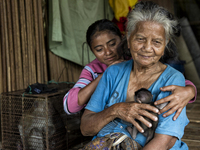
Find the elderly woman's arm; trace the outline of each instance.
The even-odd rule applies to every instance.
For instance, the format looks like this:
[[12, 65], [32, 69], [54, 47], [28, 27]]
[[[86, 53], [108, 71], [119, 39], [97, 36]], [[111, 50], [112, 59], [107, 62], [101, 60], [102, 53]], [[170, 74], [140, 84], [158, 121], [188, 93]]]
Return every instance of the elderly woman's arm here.
[[143, 148], [142, 150], [151, 150], [149, 149], [158, 150], [167, 150], [171, 148], [172, 148], [175, 143], [177, 139], [177, 138], [172, 136], [161, 134], [155, 134], [153, 139], [144, 147]]
[[141, 116], [145, 116], [155, 121], [158, 119], [158, 118], [147, 111], [146, 110], [152, 111], [156, 113], [158, 113], [158, 109], [154, 107], [147, 104], [141, 104], [130, 102], [125, 102], [123, 103], [118, 103], [111, 106], [102, 111], [97, 113], [86, 109], [81, 119], [81, 126], [80, 126], [82, 134], [85, 136], [93, 136], [97, 134], [103, 127], [111, 121], [115, 119], [115, 118], [119, 118], [123, 120], [131, 123], [141, 132], [143, 132], [143, 130], [140, 126], [135, 120], [136, 119], [140, 121], [146, 125], [147, 126], [151, 127], [151, 124]]
[[99, 113], [96, 113], [86, 109], [84, 112], [84, 114], [82, 115], [80, 128], [83, 135], [86, 136], [93, 136], [97, 134], [103, 127], [115, 118], [113, 111], [113, 107], [109, 107], [111, 108], [106, 109], [103, 111]]

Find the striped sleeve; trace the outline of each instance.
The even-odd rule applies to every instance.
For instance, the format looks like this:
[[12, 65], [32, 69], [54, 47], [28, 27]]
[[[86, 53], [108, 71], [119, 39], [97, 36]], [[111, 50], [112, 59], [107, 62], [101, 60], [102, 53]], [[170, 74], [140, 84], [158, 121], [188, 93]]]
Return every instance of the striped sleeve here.
[[189, 103], [193, 103], [196, 99], [197, 95], [197, 89], [195, 85], [190, 81], [189, 80], [185, 80], [185, 85], [191, 85], [195, 87], [195, 97], [189, 101]]
[[81, 74], [78, 81], [77, 82], [73, 87], [73, 88], [69, 90], [66, 94], [63, 99], [63, 103], [64, 109], [67, 114], [70, 114], [75, 113], [79, 111], [85, 107], [85, 105], [83, 106], [79, 106], [78, 103], [78, 94], [79, 90], [83, 88], [90, 83], [99, 76], [98, 75], [98, 74], [93, 72], [93, 71], [89, 66], [85, 66], [81, 73]]

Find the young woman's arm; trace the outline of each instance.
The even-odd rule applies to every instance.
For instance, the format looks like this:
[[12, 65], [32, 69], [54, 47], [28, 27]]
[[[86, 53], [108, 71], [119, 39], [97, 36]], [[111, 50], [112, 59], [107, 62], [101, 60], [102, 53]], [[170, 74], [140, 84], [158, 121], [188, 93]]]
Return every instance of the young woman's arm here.
[[[93, 71], [90, 67], [86, 66], [82, 71], [78, 81], [77, 82], [72, 89], [69, 90], [66, 94], [63, 99], [63, 103], [64, 109], [67, 114], [75, 113], [79, 111], [84, 108], [93, 92], [95, 89], [102, 75], [103, 74], [98, 75], [98, 74], [93, 72]], [[100, 72], [104, 72], [104, 69], [102, 69], [98, 71]], [[96, 65], [97, 67], [95, 68], [98, 68], [98, 65]]]
[[[106, 65], [101, 63], [96, 59], [89, 64], [90, 65], [85, 66], [80, 75], [79, 79], [72, 89], [68, 91], [68, 93], [64, 96], [63, 101], [64, 109], [67, 114], [75, 113], [79, 111], [85, 107], [91, 96], [95, 90], [103, 74], [107, 67]], [[110, 64], [110, 66], [117, 63], [124, 61], [123, 59], [120, 59]]]
[[[197, 88], [196, 87], [191, 81], [187, 80], [185, 82], [186, 86], [191, 87], [191, 90], [193, 91], [191, 91], [194, 95], [193, 99], [190, 100], [189, 103], [193, 103], [196, 99], [197, 93]], [[192, 94], [191, 93], [191, 95], [192, 95]]]
[[102, 74], [100, 74], [96, 79], [92, 81], [78, 92], [78, 105], [81, 106], [82, 106], [87, 103], [91, 96], [95, 90], [102, 76]]
[[63, 103], [65, 112], [68, 114], [75, 113], [83, 109], [85, 105], [86, 105], [88, 101], [95, 89], [102, 75], [99, 75], [96, 79], [85, 85], [82, 85], [83, 87], [79, 87], [82, 83], [78, 82], [81, 80], [78, 81], [72, 89], [70, 89], [63, 99]]
[[172, 114], [176, 111], [177, 111], [174, 117], [173, 116], [173, 120], [176, 120], [180, 114], [183, 108], [189, 103], [191, 103], [195, 101], [197, 92], [195, 85], [190, 81], [188, 80], [185, 81], [186, 86], [184, 87], [173, 85], [168, 86], [164, 87], [161, 88], [161, 91], [171, 91], [172, 93], [172, 94], [155, 102], [155, 105], [158, 105], [165, 102], [170, 102], [169, 104], [160, 111], [160, 113], [162, 113], [168, 110], [170, 110], [162, 115], [165, 117], [166, 117]]
[[[189, 122], [189, 121], [186, 114], [186, 107], [184, 107], [181, 111], [179, 117], [174, 121], [173, 122], [173, 118], [176, 113], [175, 111], [172, 115], [171, 115], [167, 117], [163, 117], [163, 113], [159, 115], [158, 125], [156, 128], [154, 137], [148, 144], [143, 147], [143, 150], [147, 150], [151, 149], [158, 150], [167, 150], [172, 148], [173, 146], [173, 149], [186, 149], [187, 145], [183, 142], [181, 143], [180, 141], [183, 135], [184, 135], [184, 131], [185, 127]], [[179, 73], [174, 73], [171, 77], [171, 78], [167, 80], [166, 84], [165, 84], [167, 88], [170, 87], [174, 89], [175, 90], [183, 90], [181, 87], [186, 88], [183, 86], [185, 86], [184, 82], [185, 80], [183, 75]], [[162, 91], [161, 91], [157, 98], [157, 102], [163, 99], [171, 96], [173, 94], [169, 95], [171, 93], [169, 92], [165, 92], [164, 90]], [[179, 92], [177, 91], [177, 93], [182, 93], [179, 91]], [[179, 140], [179, 142], [176, 143], [177, 140]], [[173, 86], [168, 86], [170, 85], [175, 85]], [[178, 87], [180, 88], [175, 88]]]

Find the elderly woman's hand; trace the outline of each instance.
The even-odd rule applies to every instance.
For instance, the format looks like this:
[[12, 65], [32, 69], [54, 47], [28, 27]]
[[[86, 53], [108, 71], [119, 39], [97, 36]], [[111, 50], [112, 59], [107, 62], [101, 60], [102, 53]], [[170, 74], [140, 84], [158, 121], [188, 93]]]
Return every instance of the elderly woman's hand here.
[[157, 117], [147, 111], [147, 110], [152, 111], [156, 113], [160, 112], [159, 111], [156, 107], [152, 106], [151, 106], [148, 104], [141, 104], [133, 102], [127, 102], [123, 103], [118, 103], [117, 108], [115, 109], [117, 112], [117, 117], [125, 121], [132, 123], [140, 132], [144, 132], [142, 128], [135, 119], [139, 120], [140, 121], [147, 126], [150, 127], [153, 125], [145, 119], [144, 118], [143, 116], [145, 116], [149, 118], [154, 121], [157, 121], [158, 119]]
[[176, 111], [177, 111], [174, 117], [173, 116], [173, 120], [176, 120], [180, 114], [182, 110], [195, 95], [195, 91], [194, 87], [189, 85], [185, 87], [177, 86], [173, 85], [169, 85], [171, 86], [167, 86], [160, 89], [163, 91], [171, 91], [172, 93], [172, 94], [166, 97], [155, 102], [154, 104], [157, 105], [167, 102], [171, 102], [168, 105], [161, 110], [160, 109], [160, 113], [162, 113], [168, 110], [170, 110], [162, 115], [164, 116], [162, 117], [166, 117], [172, 114]]

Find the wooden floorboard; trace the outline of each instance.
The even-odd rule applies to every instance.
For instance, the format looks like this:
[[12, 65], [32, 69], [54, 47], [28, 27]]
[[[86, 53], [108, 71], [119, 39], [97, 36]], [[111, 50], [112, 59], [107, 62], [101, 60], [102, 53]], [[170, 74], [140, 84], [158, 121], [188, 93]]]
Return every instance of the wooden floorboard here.
[[183, 138], [181, 140], [188, 144], [189, 150], [200, 150], [200, 89], [198, 89], [197, 92], [198, 92], [196, 101], [194, 103], [190, 104], [188, 104], [186, 108], [187, 112], [187, 116], [190, 121], [190, 123], [186, 126]]

